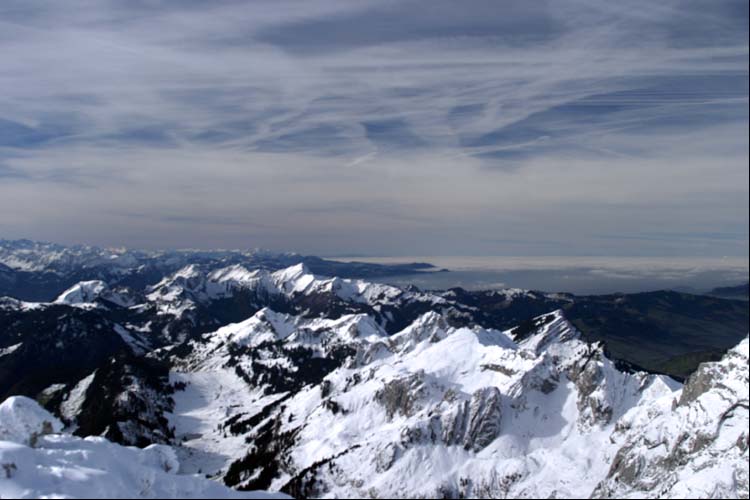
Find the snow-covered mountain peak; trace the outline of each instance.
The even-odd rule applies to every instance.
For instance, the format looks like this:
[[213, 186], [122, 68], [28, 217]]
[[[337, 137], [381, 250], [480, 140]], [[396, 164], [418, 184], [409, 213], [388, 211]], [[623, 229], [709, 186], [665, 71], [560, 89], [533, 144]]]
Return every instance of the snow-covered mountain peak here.
[[[317, 387], [303, 388], [284, 396], [281, 408], [271, 404], [263, 411], [279, 425], [260, 426], [252, 432], [255, 442], [270, 443], [272, 454], [262, 467], [245, 465], [245, 475], [228, 474], [230, 484], [277, 487], [302, 496], [361, 496], [372, 489], [382, 496], [398, 495], [399, 490], [415, 495], [481, 496], [487, 488], [491, 495], [523, 496], [588, 495], [605, 474], [616, 445], [604, 446], [585, 462], [568, 458], [596, 443], [606, 442], [618, 418], [645, 399], [671, 396], [673, 388], [658, 377], [618, 372], [598, 347], [587, 345], [559, 312], [538, 317], [528, 330], [516, 333], [522, 346], [510, 339], [511, 334], [477, 327], [451, 327], [441, 315], [430, 313], [421, 316], [399, 334], [357, 347], [358, 362], [333, 366]], [[251, 480], [266, 467], [279, 473], [269, 484]], [[243, 464], [258, 464], [264, 450], [253, 448]], [[260, 357], [255, 367], [237, 361], [245, 374], [266, 365], [268, 358]], [[276, 358], [273, 367], [288, 366], [289, 360], [281, 362]], [[580, 479], [575, 485], [563, 479], [571, 476]]]
[[344, 342], [358, 342], [371, 343], [387, 337], [387, 333], [383, 329], [372, 317], [364, 314], [346, 314], [337, 319], [313, 319], [304, 324], [303, 329], [308, 329], [313, 331], [322, 330], [326, 330], [332, 332], [335, 336], [330, 338], [331, 341]]
[[336, 319], [316, 318], [308, 319], [277, 312], [269, 308], [263, 308], [251, 317], [239, 323], [228, 325], [203, 337], [212, 345], [232, 343], [238, 346], [257, 346], [267, 342], [286, 342], [290, 344], [315, 345], [335, 343], [344, 343], [365, 341], [370, 342], [386, 337], [386, 333], [371, 317], [361, 314], [349, 314]]
[[186, 290], [189, 290], [194, 288], [203, 281], [198, 266], [192, 264], [182, 268], [175, 272], [165, 277], [156, 284], [148, 288], [149, 298], [154, 297], [171, 298], [176, 296]]
[[99, 280], [92, 280], [77, 283], [61, 294], [54, 302], [56, 304], [62, 304], [81, 307], [97, 307], [99, 302], [102, 301], [121, 307], [129, 307], [135, 304], [136, 301], [131, 291], [123, 288], [112, 290], [106, 282]]
[[532, 350], [537, 354], [539, 354], [552, 344], [557, 344], [577, 339], [581, 336], [578, 330], [566, 319], [563, 310], [556, 310], [551, 313], [539, 316], [520, 326], [514, 329], [510, 330], [510, 334], [522, 348]]
[[274, 272], [272, 275], [273, 282], [282, 290], [287, 293], [304, 293], [308, 288], [316, 279], [315, 277], [303, 263], [299, 263], [290, 267]]
[[269, 297], [286, 294], [302, 293], [316, 280], [303, 265], [298, 265], [272, 273], [262, 269], [250, 270], [241, 265], [234, 265], [206, 272], [196, 265], [190, 265], [165, 278], [151, 288], [147, 296], [148, 300], [159, 305], [162, 311], [178, 315], [195, 308], [197, 304], [206, 304], [213, 300], [231, 297], [241, 291], [251, 291], [263, 297]]
[[87, 281], [79, 282], [61, 294], [54, 302], [60, 304], [76, 304], [93, 303], [105, 292], [109, 290], [107, 283], [98, 280]]
[[[312, 318], [322, 316], [335, 318], [347, 314], [368, 314], [376, 318], [378, 323], [392, 333], [403, 327], [419, 313], [437, 309], [442, 313], [449, 310], [456, 315], [465, 314], [460, 307], [437, 295], [418, 292], [408, 292], [394, 286], [358, 280], [314, 276], [303, 263], [274, 272], [261, 269], [250, 270], [240, 265], [232, 265], [209, 271], [200, 271], [195, 267], [172, 274], [150, 288], [146, 296], [149, 306], [155, 306], [160, 313], [180, 317], [189, 312], [189, 319], [194, 320], [201, 314], [211, 314], [213, 306], [233, 308], [229, 317], [234, 320], [268, 306]], [[399, 309], [407, 304], [412, 311], [405, 316], [399, 315]]]
[[154, 291], [164, 288], [179, 287], [190, 289], [197, 287], [205, 280], [205, 274], [199, 265], [193, 264], [189, 264], [166, 276], [158, 283], [150, 288]]
[[295, 317], [276, 312], [268, 308], [264, 308], [248, 319], [236, 324], [231, 324], [221, 328], [214, 333], [205, 335], [213, 342], [230, 343], [243, 346], [255, 346], [263, 342], [269, 341], [284, 340], [294, 331], [296, 321]]
[[[404, 291], [402, 289], [389, 285], [364, 281], [338, 278], [333, 278], [320, 282], [318, 286], [322, 289], [346, 301], [375, 304], [393, 301], [404, 295]], [[435, 297], [434, 300], [439, 301], [439, 298]]]
[[185, 311], [195, 308], [195, 303], [208, 299], [206, 276], [197, 265], [192, 264], [182, 268], [168, 276], [164, 277], [160, 282], [148, 288], [146, 298], [149, 302], [157, 304], [161, 312], [181, 316]]
[[172, 276], [173, 281], [178, 279], [187, 280], [196, 278], [201, 275], [201, 270], [199, 266], [195, 264], [190, 264], [175, 272]]
[[419, 317], [415, 321], [400, 332], [394, 335], [389, 339], [389, 343], [397, 351], [403, 353], [414, 349], [420, 344], [426, 341], [430, 343], [438, 342], [446, 337], [452, 329], [446, 319], [441, 315], [433, 311], [430, 311]]

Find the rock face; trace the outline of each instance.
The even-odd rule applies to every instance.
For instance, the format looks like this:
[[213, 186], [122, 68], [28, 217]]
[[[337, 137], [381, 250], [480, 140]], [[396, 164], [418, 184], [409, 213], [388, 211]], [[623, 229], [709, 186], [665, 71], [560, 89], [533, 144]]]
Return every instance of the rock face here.
[[619, 423], [613, 438], [620, 446], [607, 477], [597, 488], [594, 494], [599, 497], [654, 497], [748, 498], [748, 340], [746, 339], [719, 362], [703, 364], [690, 378], [680, 394], [673, 398], [663, 398], [627, 414]]
[[399, 414], [408, 417], [414, 414], [424, 386], [423, 377], [424, 373], [417, 373], [408, 377], [393, 380], [388, 382], [375, 394], [375, 399], [384, 407], [389, 419]]
[[450, 421], [448, 426], [444, 429], [443, 440], [446, 444], [461, 444], [465, 450], [478, 452], [485, 448], [497, 438], [500, 432], [502, 411], [501, 402], [501, 395], [497, 387], [485, 387], [474, 392], [470, 401], [464, 401], [456, 414], [456, 418]]

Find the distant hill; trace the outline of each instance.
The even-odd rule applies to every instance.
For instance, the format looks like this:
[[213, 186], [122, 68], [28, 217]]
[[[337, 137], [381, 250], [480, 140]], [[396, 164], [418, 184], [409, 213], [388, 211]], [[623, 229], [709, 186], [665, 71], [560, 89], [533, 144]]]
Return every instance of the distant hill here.
[[750, 283], [746, 283], [744, 284], [735, 286], [714, 288], [709, 294], [710, 295], [718, 297], [727, 298], [742, 299], [747, 300], [750, 296]]

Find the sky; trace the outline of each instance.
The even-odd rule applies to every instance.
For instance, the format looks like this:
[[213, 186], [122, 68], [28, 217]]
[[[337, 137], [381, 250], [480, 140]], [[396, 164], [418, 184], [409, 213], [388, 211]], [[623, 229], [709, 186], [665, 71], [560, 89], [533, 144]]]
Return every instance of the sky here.
[[722, 256], [748, 256], [748, 0], [630, 0], [626, 3], [601, 0], [212, 0], [70, 0], [66, 1], [4, 0], [0, 3], [0, 237], [147, 248], [264, 248], [322, 255]]

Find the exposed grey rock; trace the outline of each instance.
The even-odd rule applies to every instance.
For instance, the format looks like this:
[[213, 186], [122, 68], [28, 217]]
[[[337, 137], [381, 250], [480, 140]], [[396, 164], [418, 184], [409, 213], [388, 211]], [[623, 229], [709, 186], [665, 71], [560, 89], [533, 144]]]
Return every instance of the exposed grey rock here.
[[381, 473], [390, 469], [401, 454], [401, 449], [397, 444], [389, 443], [377, 453], [375, 457], [376, 470]]
[[479, 451], [494, 441], [499, 434], [500, 428], [502, 411], [501, 406], [501, 395], [499, 390], [495, 387], [487, 387], [477, 391], [473, 394], [469, 410], [469, 414], [467, 430], [463, 440], [464, 448], [468, 450]]
[[534, 368], [525, 373], [521, 379], [521, 389], [524, 393], [529, 390], [537, 390], [545, 394], [549, 394], [557, 388], [560, 379], [559, 374], [558, 367], [553, 364], [549, 359], [545, 359], [545, 361], [536, 365]]
[[605, 424], [610, 422], [613, 414], [613, 410], [608, 400], [596, 391], [606, 383], [603, 368], [603, 353], [600, 347], [594, 345], [581, 360], [568, 369], [568, 378], [575, 383], [578, 393], [577, 407], [588, 424]]
[[385, 384], [375, 395], [376, 400], [385, 407], [388, 416], [391, 420], [396, 414], [407, 416], [413, 415], [416, 409], [416, 404], [419, 399], [424, 387], [424, 372], [419, 372], [406, 378], [393, 380]]
[[448, 445], [461, 445], [467, 450], [480, 451], [496, 439], [499, 434], [502, 414], [502, 401], [500, 391], [495, 387], [487, 387], [478, 390], [473, 394], [470, 401], [465, 400], [453, 406], [451, 410], [433, 418], [431, 422], [431, 430], [439, 434], [442, 441]]
[[516, 372], [508, 368], [498, 364], [493, 364], [485, 364], [481, 366], [481, 370], [488, 370], [497, 372], [507, 376], [513, 376]]

